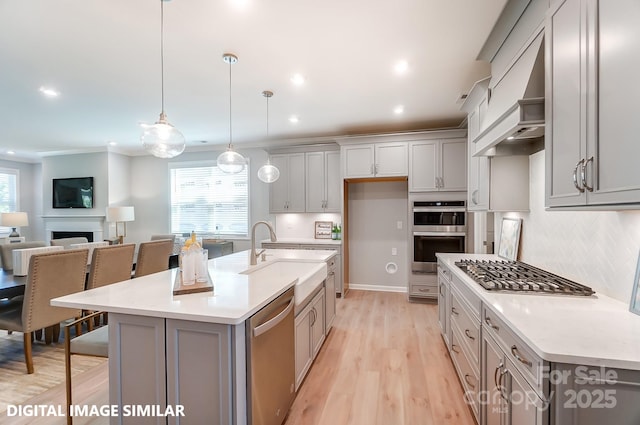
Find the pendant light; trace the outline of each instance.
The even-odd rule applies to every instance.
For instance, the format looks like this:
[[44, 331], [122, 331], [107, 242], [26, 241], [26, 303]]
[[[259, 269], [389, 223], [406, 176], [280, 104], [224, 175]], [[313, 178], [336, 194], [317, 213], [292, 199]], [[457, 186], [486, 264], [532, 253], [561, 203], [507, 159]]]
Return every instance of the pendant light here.
[[224, 173], [235, 174], [241, 172], [244, 168], [247, 160], [240, 154], [233, 149], [232, 142], [232, 107], [231, 84], [231, 66], [236, 63], [237, 63], [238, 59], [236, 55], [229, 53], [225, 53], [223, 56], [223, 61], [229, 65], [229, 142], [227, 150], [218, 156], [217, 161], [217, 165]]
[[[258, 171], [257, 175], [260, 180], [266, 183], [272, 183], [278, 180], [280, 174], [279, 169], [270, 163], [269, 158], [266, 164], [261, 167]], [[266, 99], [267, 109], [266, 119], [267, 139], [269, 134], [269, 98], [273, 97], [273, 92], [266, 90], [261, 93]]]
[[185, 148], [185, 139], [181, 132], [168, 122], [164, 109], [164, 0], [160, 0], [161, 8], [161, 32], [160, 36], [161, 46], [161, 112], [158, 120], [154, 125], [146, 126], [141, 137], [143, 147], [154, 156], [161, 158], [172, 158], [181, 154]]

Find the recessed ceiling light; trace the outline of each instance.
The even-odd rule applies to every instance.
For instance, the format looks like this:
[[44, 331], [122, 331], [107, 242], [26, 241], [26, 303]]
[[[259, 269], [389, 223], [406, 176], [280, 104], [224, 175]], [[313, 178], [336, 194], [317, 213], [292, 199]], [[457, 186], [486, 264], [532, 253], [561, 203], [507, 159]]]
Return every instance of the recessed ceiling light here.
[[250, 4], [250, 0], [230, 0], [230, 3], [237, 9], [242, 10], [246, 9], [249, 5]]
[[406, 60], [402, 60], [400, 61], [399, 61], [395, 64], [394, 69], [397, 74], [404, 74], [408, 69], [408, 63]]
[[60, 93], [56, 90], [54, 88], [41, 86], [39, 89], [40, 92], [47, 97], [54, 98], [58, 96], [59, 96]]
[[299, 121], [299, 117], [294, 115], [290, 117], [289, 116], [289, 121], [294, 124], [298, 123]]
[[117, 144], [117, 142], [113, 141], [109, 141], [107, 142], [109, 146], [116, 146]]
[[12, 150], [8, 150], [6, 153], [9, 155], [14, 155], [15, 153], [16, 152]]
[[514, 136], [511, 136], [507, 137], [507, 140], [513, 140], [516, 138]]
[[404, 106], [402, 105], [398, 105], [394, 108], [393, 112], [398, 115], [403, 113], [404, 111]]
[[298, 85], [299, 86], [304, 84], [305, 82], [305, 77], [302, 75], [298, 73], [296, 74], [295, 74], [291, 77], [291, 81], [294, 85]]

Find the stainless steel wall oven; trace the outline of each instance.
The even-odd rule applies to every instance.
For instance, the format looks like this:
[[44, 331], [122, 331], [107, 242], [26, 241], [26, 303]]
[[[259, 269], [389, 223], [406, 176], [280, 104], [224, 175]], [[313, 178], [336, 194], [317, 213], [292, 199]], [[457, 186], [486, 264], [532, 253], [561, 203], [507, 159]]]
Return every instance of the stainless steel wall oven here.
[[459, 201], [414, 201], [412, 212], [412, 227], [411, 248], [413, 256], [411, 270], [413, 274], [437, 274], [437, 265], [436, 252], [457, 253], [466, 253], [466, 212], [465, 201]]

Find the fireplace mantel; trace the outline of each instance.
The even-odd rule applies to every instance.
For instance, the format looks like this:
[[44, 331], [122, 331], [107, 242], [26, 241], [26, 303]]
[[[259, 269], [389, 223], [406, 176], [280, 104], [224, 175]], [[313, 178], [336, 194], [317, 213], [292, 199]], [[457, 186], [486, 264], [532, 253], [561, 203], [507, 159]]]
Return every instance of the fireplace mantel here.
[[44, 215], [42, 216], [44, 223], [46, 239], [52, 239], [52, 231], [70, 231], [93, 232], [93, 241], [101, 241], [104, 239], [105, 215]]

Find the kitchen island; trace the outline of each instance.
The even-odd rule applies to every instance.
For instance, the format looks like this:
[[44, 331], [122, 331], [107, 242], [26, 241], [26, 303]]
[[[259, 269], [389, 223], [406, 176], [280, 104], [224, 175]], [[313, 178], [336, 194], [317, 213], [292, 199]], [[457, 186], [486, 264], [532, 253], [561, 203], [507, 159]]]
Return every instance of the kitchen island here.
[[[296, 307], [301, 307], [318, 291], [327, 275], [326, 261], [335, 255], [334, 251], [267, 250], [265, 261], [249, 267], [249, 251], [240, 252], [208, 261], [208, 270], [214, 285], [214, 291], [174, 296], [172, 291], [178, 270], [174, 269], [54, 299], [51, 305], [109, 312], [109, 356], [110, 404], [119, 406], [136, 405], [158, 406], [161, 412], [168, 406], [183, 405], [185, 416], [179, 419], [180, 423], [200, 423], [205, 417], [209, 423], [247, 424], [247, 369], [248, 365], [245, 322], [289, 289], [294, 287]], [[177, 423], [177, 417], [111, 417], [111, 423]]]

